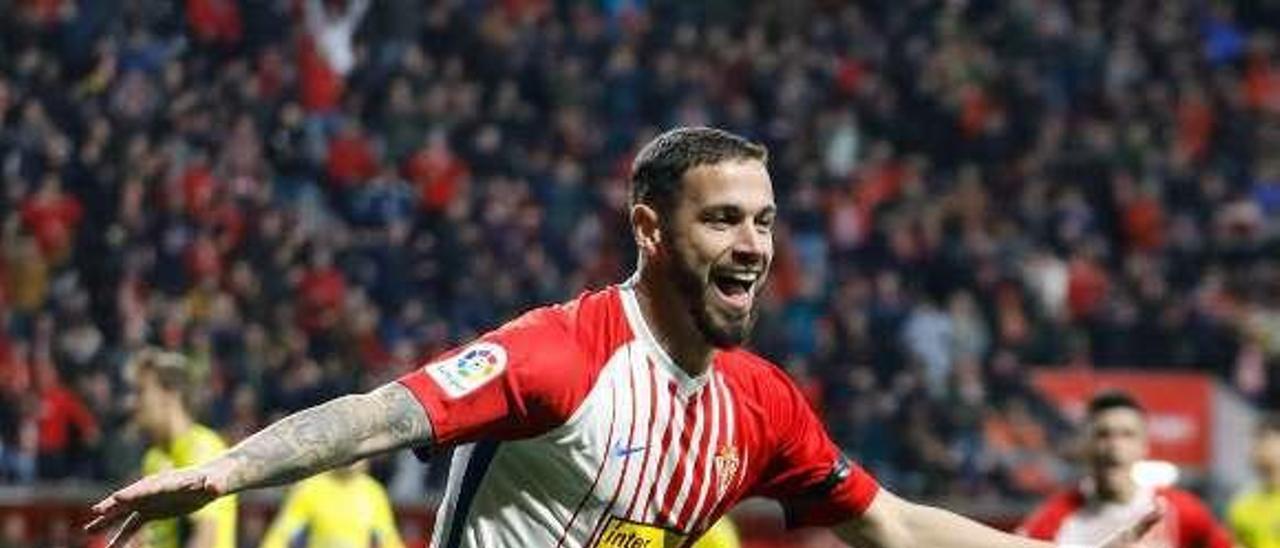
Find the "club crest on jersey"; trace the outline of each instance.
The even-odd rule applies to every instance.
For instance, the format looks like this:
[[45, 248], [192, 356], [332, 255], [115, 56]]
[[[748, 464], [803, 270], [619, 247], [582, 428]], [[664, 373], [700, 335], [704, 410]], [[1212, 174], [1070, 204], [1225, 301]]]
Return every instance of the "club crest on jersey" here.
[[507, 357], [505, 350], [502, 346], [488, 342], [479, 342], [468, 347], [450, 358], [428, 365], [425, 369], [427, 374], [451, 397], [455, 398], [463, 396], [475, 390], [500, 375], [505, 368]]
[[718, 451], [714, 459], [714, 466], [717, 479], [717, 487], [721, 496], [726, 492], [737, 475], [740, 464], [740, 460], [737, 447], [728, 445], [722, 445]]

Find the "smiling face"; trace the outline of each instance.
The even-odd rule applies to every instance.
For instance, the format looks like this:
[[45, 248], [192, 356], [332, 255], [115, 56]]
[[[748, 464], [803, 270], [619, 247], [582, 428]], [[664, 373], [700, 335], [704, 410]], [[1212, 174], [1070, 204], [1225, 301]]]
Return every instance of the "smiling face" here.
[[682, 301], [696, 328], [708, 343], [719, 348], [737, 347], [746, 341], [754, 323], [757, 298], [766, 279], [773, 255], [773, 230], [776, 214], [772, 184], [764, 163], [753, 159], [736, 159], [692, 168], [684, 174], [680, 190], [669, 212], [660, 216], [659, 225], [665, 234], [663, 249], [655, 254], [653, 266], [661, 270]]

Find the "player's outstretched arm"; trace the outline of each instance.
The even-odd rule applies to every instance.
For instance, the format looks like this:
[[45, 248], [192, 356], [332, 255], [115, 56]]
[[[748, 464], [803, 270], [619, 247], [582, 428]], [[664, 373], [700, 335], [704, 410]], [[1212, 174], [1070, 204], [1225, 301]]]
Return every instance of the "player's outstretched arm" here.
[[[836, 527], [835, 531], [840, 538], [850, 545], [863, 548], [1055, 548], [1054, 544], [1001, 532], [946, 510], [907, 502], [882, 488], [864, 515]], [[1129, 548], [1161, 519], [1159, 510], [1154, 510], [1137, 522], [1111, 536], [1108, 540], [1096, 547], [1078, 547], [1083, 548]]]
[[287, 483], [376, 454], [403, 447], [428, 444], [432, 438], [431, 426], [424, 410], [407, 388], [394, 382], [366, 394], [344, 396], [286, 417], [243, 441], [213, 460], [199, 466], [169, 471], [146, 477], [112, 494], [91, 508], [94, 518], [85, 528], [91, 532], [101, 531], [123, 522], [118, 533], [111, 540], [109, 547], [121, 545], [147, 521], [187, 514], [221, 496], [247, 489]]

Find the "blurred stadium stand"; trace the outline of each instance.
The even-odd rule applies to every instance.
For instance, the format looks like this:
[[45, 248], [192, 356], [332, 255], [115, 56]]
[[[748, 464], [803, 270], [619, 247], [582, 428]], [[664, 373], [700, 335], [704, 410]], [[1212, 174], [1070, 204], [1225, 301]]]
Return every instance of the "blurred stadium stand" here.
[[[773, 281], [753, 345], [791, 369], [846, 450], [896, 490], [1004, 519], [1071, 475], [1070, 411], [1032, 382], [1031, 370], [1181, 372], [1202, 375], [1200, 443], [1242, 444], [1241, 422], [1222, 421], [1280, 405], [1280, 57], [1276, 3], [1183, 0], [782, 2], [380, 0], [367, 7], [341, 0], [19, 0], [0, 3], [0, 479], [5, 487], [0, 512], [74, 503], [136, 473], [143, 443], [129, 423], [119, 364], [145, 341], [187, 353], [204, 368], [203, 418], [234, 441], [291, 410], [390, 380], [416, 362], [526, 309], [622, 278], [634, 256], [625, 219], [626, 169], [638, 143], [671, 125], [718, 125], [767, 144], [782, 217]], [[439, 481], [405, 457], [376, 466], [398, 500], [426, 503]], [[1195, 478], [1217, 495], [1242, 481], [1238, 463]], [[4, 516], [5, 536], [21, 523]]]

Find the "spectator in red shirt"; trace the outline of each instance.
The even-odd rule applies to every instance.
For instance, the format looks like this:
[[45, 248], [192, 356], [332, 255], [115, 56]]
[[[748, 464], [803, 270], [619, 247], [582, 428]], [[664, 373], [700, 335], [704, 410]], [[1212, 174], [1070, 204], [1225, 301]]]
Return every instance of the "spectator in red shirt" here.
[[219, 181], [213, 174], [205, 154], [198, 153], [182, 174], [180, 179], [184, 204], [188, 215], [195, 219], [201, 220], [210, 214], [210, 208], [219, 185]]
[[38, 475], [44, 479], [59, 479], [73, 472], [72, 437], [73, 432], [85, 443], [91, 446], [97, 443], [99, 436], [99, 429], [95, 419], [78, 395], [61, 383], [56, 367], [47, 361], [34, 364], [36, 375], [36, 386], [39, 402], [36, 419], [38, 430]]
[[357, 120], [352, 120], [343, 125], [342, 129], [329, 141], [326, 165], [330, 183], [338, 188], [343, 189], [358, 186], [378, 173], [378, 165], [372, 144]]
[[235, 0], [186, 0], [186, 7], [187, 21], [193, 34], [197, 40], [204, 43], [231, 46], [238, 44], [242, 37], [243, 31], [243, 24], [239, 8]]
[[450, 150], [447, 140], [443, 135], [437, 133], [430, 136], [424, 146], [407, 159], [404, 166], [404, 173], [419, 193], [422, 207], [426, 212], [433, 213], [443, 212], [457, 197], [465, 185], [470, 174], [470, 168]]
[[1069, 261], [1068, 270], [1067, 304], [1072, 319], [1076, 321], [1087, 320], [1102, 308], [1110, 283], [1106, 272], [1096, 259], [1093, 252], [1087, 247]]
[[21, 212], [22, 219], [27, 228], [32, 232], [43, 255], [53, 265], [61, 264], [68, 256], [74, 243], [75, 231], [83, 216], [83, 209], [79, 201], [73, 196], [62, 191], [60, 178], [56, 174], [50, 173], [44, 176], [37, 191], [23, 202]]
[[310, 334], [331, 329], [337, 323], [347, 292], [345, 277], [339, 269], [334, 266], [331, 250], [318, 248], [311, 253], [311, 263], [307, 271], [302, 276], [297, 289], [299, 300], [299, 325]]
[[304, 36], [298, 42], [297, 54], [298, 62], [300, 102], [309, 113], [326, 113], [334, 111], [339, 105], [345, 87], [343, 77], [333, 69], [320, 53], [314, 39], [309, 36]]

